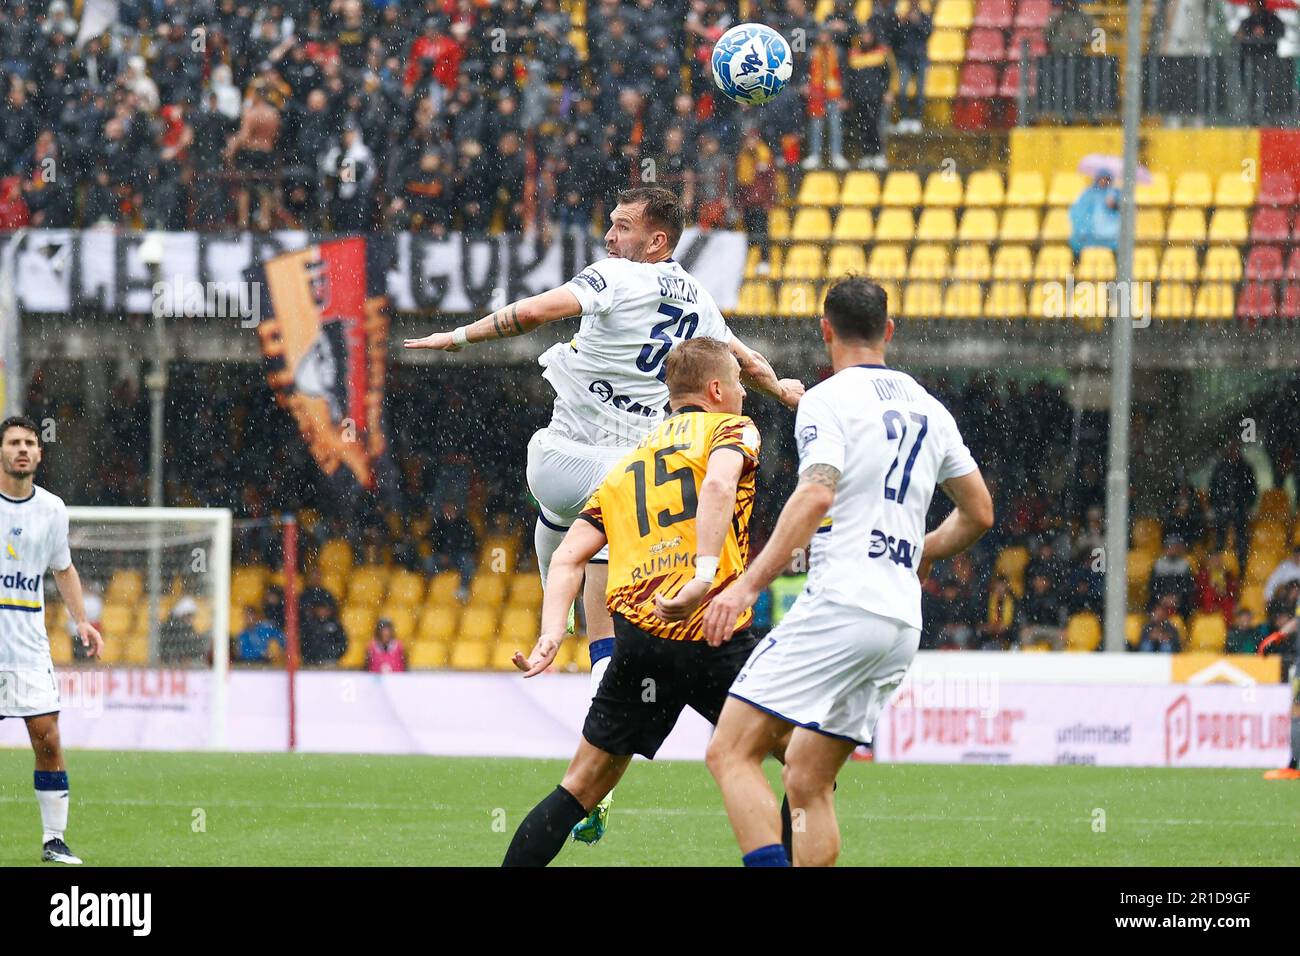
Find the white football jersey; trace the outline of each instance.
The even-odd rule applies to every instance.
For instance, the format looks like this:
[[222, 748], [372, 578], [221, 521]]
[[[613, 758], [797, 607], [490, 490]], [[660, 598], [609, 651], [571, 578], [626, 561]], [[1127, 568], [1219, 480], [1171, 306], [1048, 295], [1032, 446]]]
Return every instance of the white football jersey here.
[[31, 496], [18, 500], [0, 494], [0, 670], [36, 670], [50, 667], [50, 650], [44, 622], [43, 579], [47, 569], [64, 570], [72, 564], [68, 540], [69, 519], [64, 502], [57, 496], [35, 485]]
[[937, 484], [975, 471], [976, 465], [949, 411], [908, 374], [882, 366], [866, 365], [845, 368], [807, 392], [798, 406], [795, 426], [801, 473], [814, 464], [831, 465], [841, 473], [831, 510], [812, 539], [808, 592], [921, 628], [921, 590], [916, 571], [922, 555], [926, 516]]
[[557, 395], [550, 427], [572, 440], [591, 445], [634, 446], [662, 419], [669, 396], [664, 380], [664, 363], [670, 349], [680, 340], [705, 336], [729, 343], [733, 337], [711, 295], [673, 259], [644, 264], [621, 258], [604, 258], [588, 267], [564, 286], [575, 294], [583, 310], [580, 330], [570, 342], [556, 344], [538, 359]]

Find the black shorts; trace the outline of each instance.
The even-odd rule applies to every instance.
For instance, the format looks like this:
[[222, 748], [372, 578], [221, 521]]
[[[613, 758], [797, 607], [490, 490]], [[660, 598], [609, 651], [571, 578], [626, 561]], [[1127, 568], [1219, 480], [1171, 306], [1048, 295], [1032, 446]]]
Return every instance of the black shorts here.
[[583, 736], [590, 744], [612, 755], [640, 754], [652, 759], [675, 725], [683, 708], [688, 706], [715, 725], [733, 681], [744, 666], [758, 640], [747, 631], [736, 634], [719, 648], [710, 647], [706, 642], [673, 641], [649, 635], [617, 614], [613, 615], [615, 638], [613, 653], [584, 722]]

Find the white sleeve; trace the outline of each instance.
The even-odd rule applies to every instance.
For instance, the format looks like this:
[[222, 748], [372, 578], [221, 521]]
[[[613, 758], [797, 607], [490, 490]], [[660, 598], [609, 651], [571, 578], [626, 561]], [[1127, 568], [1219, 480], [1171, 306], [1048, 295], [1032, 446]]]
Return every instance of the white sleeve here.
[[830, 465], [842, 473], [844, 469], [846, 444], [842, 426], [830, 405], [821, 396], [808, 392], [800, 402], [796, 416], [795, 431], [799, 457], [799, 468], [800, 474], [813, 464]]
[[622, 277], [621, 260], [608, 258], [589, 266], [563, 286], [572, 292], [580, 303], [583, 315], [600, 315], [607, 314], [615, 308]]
[[69, 545], [69, 519], [66, 506], [60, 501], [56, 507], [50, 545], [50, 555], [48, 566], [56, 571], [64, 571], [72, 565], [72, 561]]
[[940, 484], [952, 478], [964, 476], [975, 471], [977, 467], [976, 462], [961, 436], [955, 421], [948, 409], [942, 409], [945, 421], [946, 446], [938, 471], [936, 482]]
[[714, 339], [729, 345], [735, 337], [716, 305], [710, 296], [707, 307], [701, 309], [701, 320], [700, 325], [695, 334], [699, 337], [705, 337]]

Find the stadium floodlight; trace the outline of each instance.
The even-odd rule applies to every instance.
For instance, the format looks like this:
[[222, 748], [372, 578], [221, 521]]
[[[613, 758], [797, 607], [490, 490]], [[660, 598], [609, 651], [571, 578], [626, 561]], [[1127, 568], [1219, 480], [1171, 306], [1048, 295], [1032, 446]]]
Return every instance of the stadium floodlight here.
[[[226, 692], [229, 661], [232, 515], [228, 508], [154, 508], [69, 506], [69, 544], [74, 562], [88, 594], [102, 595], [101, 631], [105, 641], [104, 660], [97, 666], [107, 668], [122, 666], [193, 670], [199, 679], [185, 681], [191, 692], [183, 706], [207, 711], [207, 722], [177, 720], [177, 733], [191, 736], [171, 742], [175, 749], [223, 749], [226, 741]], [[72, 641], [56, 587], [46, 581], [47, 621], [51, 642]], [[151, 575], [145, 573], [156, 552], [162, 584], [157, 594], [146, 594]], [[54, 656], [67, 658], [65, 649], [58, 648]], [[115, 720], [112, 710], [99, 719]], [[159, 642], [150, 641], [149, 634], [159, 635]]]

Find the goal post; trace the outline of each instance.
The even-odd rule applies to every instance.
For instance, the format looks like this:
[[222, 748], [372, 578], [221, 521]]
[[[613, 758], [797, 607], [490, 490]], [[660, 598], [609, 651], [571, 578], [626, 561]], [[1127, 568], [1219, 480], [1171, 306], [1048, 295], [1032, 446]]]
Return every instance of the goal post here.
[[[187, 715], [173, 722], [177, 744], [223, 750], [226, 744], [230, 625], [232, 516], [229, 508], [69, 507], [69, 547], [86, 595], [88, 616], [97, 621], [106, 644], [99, 668], [146, 668], [162, 670], [206, 670], [211, 677], [188, 689], [189, 698], [171, 705]], [[74, 664], [85, 655], [72, 639], [67, 614], [53, 582], [46, 582], [47, 626], [56, 663]], [[142, 711], [155, 704], [147, 700], [134, 702]], [[206, 710], [206, 730], [202, 729], [200, 710]]]

